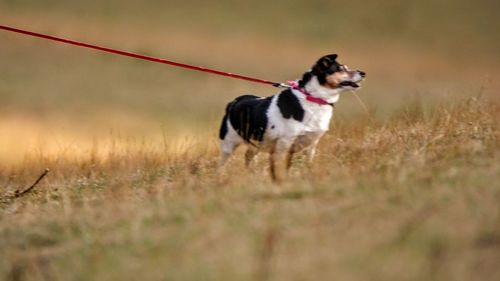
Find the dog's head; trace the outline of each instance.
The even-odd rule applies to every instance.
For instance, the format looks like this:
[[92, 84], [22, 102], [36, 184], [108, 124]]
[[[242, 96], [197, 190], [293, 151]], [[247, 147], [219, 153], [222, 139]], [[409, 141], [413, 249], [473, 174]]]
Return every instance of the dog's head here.
[[305, 73], [299, 85], [303, 88], [315, 76], [319, 85], [328, 89], [337, 90], [352, 90], [360, 87], [360, 83], [366, 75], [366, 73], [360, 70], [351, 70], [345, 65], [337, 62], [337, 54], [332, 54], [321, 57], [311, 69], [311, 70]]

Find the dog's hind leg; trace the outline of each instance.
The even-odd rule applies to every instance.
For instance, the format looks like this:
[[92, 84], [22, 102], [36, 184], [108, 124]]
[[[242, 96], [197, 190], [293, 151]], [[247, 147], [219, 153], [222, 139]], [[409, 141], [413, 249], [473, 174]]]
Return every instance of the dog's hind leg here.
[[217, 176], [220, 181], [226, 183], [229, 178], [226, 172], [225, 165], [230, 157], [233, 153], [236, 148], [241, 144], [239, 143], [233, 142], [226, 140], [222, 140], [220, 147], [221, 151], [220, 156], [220, 160], [219, 165], [217, 169]]
[[226, 141], [222, 140], [220, 148], [221, 148], [221, 155], [220, 159], [219, 166], [220, 167], [222, 168], [238, 146], [241, 144], [230, 141]]
[[[223, 119], [221, 125], [219, 137], [221, 141], [220, 146], [221, 155], [219, 165], [219, 171], [223, 167], [236, 148], [241, 144], [243, 140], [238, 135], [236, 131], [232, 127], [228, 119], [228, 115], [226, 110], [226, 114]], [[229, 109], [229, 104], [228, 107]]]

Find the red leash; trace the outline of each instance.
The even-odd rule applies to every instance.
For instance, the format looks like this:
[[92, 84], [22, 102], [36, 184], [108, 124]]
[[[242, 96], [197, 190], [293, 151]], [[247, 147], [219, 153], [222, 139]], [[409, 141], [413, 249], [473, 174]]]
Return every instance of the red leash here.
[[198, 71], [210, 73], [233, 78], [245, 80], [253, 82], [271, 85], [277, 87], [289, 87], [284, 84], [261, 79], [220, 71], [202, 67], [185, 64], [167, 60], [143, 55], [113, 49], [89, 44], [57, 37], [23, 30], [1, 25], [0, 24], [0, 29], [41, 38], [64, 43], [78, 46], [97, 50], [101, 51], [134, 58], [165, 64]]

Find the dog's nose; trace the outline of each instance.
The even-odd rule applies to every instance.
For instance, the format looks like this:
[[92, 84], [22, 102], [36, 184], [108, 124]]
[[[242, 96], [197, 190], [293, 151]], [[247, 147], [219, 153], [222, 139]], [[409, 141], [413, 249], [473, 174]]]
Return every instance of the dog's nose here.
[[366, 73], [362, 71], [358, 71], [360, 75], [360, 76], [365, 77], [366, 75]]

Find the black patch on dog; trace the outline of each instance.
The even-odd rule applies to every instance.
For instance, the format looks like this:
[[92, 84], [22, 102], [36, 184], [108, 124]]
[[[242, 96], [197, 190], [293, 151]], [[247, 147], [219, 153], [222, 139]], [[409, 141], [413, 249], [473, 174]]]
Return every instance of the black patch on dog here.
[[308, 82], [312, 79], [313, 75], [309, 70], [308, 72], [304, 73], [302, 79], [298, 81], [298, 84], [300, 88], [304, 88]]
[[[251, 143], [251, 140], [259, 141], [263, 141], [264, 135], [268, 122], [267, 112], [271, 103], [272, 97], [263, 98], [251, 95], [245, 95], [237, 98], [227, 106], [225, 119], [229, 118], [230, 123], [240, 136], [246, 141]], [[223, 130], [221, 125], [221, 132]]]
[[288, 89], [281, 92], [278, 97], [277, 105], [279, 108], [281, 113], [285, 119], [292, 118], [300, 122], [304, 119], [304, 110], [301, 105], [298, 99], [292, 92], [290, 89]]

